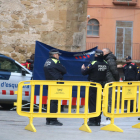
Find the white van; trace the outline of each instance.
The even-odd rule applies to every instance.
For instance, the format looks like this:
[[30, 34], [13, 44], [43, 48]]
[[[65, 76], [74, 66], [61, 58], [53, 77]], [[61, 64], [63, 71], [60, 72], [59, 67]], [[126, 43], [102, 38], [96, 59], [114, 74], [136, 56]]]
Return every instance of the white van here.
[[[32, 76], [32, 72], [27, 69], [19, 63], [16, 61], [4, 55], [0, 54], [0, 104], [3, 108], [8, 109], [12, 108], [13, 107], [13, 103], [17, 101], [17, 95], [14, 95], [14, 92], [17, 91], [18, 84], [20, 81], [31, 80]], [[30, 86], [24, 86], [23, 89], [22, 101], [23, 103], [30, 102]]]

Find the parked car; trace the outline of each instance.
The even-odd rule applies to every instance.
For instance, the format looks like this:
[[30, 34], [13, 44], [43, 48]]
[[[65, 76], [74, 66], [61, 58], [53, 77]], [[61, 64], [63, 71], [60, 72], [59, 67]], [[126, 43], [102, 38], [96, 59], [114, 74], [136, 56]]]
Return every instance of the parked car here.
[[[17, 101], [17, 95], [14, 95], [14, 92], [17, 91], [18, 84], [20, 81], [31, 80], [32, 76], [32, 72], [27, 69], [19, 63], [11, 58], [8, 57], [2, 54], [0, 54], [0, 104], [3, 108], [8, 109], [12, 108], [13, 107], [13, 103]], [[30, 101], [30, 86], [24, 86], [23, 89], [22, 98], [22, 102], [25, 103]]]

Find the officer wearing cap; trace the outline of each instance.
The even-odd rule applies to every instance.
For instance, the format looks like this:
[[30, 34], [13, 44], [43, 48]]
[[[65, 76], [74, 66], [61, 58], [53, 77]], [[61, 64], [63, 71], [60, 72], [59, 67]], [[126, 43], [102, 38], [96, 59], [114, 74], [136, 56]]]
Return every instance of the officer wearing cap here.
[[126, 59], [126, 63], [127, 64], [123, 65], [123, 70], [125, 78], [124, 80], [127, 81], [136, 81], [136, 77], [138, 72], [139, 67], [134, 63], [132, 63], [132, 61], [131, 56], [127, 56]]
[[[81, 71], [83, 75], [88, 75], [88, 80], [94, 82], [100, 83], [102, 86], [103, 88], [105, 84], [107, 79], [106, 80], [106, 75], [108, 67], [108, 65], [103, 59], [103, 51], [97, 49], [95, 52], [95, 60], [90, 63], [86, 68], [84, 64], [83, 64], [81, 68]], [[96, 112], [96, 102], [97, 102], [96, 100], [97, 88], [91, 87], [89, 89], [89, 112]], [[88, 122], [88, 125], [91, 126], [100, 126], [101, 118], [101, 113], [98, 117], [90, 118]]]
[[[60, 63], [59, 59], [59, 55], [61, 55], [57, 49], [52, 49], [51, 51], [50, 49], [49, 56], [49, 60], [48, 58], [44, 65], [44, 71], [46, 80], [61, 80], [63, 79], [63, 75], [66, 74], [66, 70], [64, 66]], [[46, 124], [49, 125], [54, 125], [59, 126], [64, 125], [58, 121], [57, 118], [46, 118]], [[57, 108], [58, 102], [57, 100], [51, 100], [50, 109], [50, 113], [55, 113], [57, 112]]]
[[[126, 59], [126, 64], [124, 65], [123, 66], [124, 78], [125, 76], [124, 81], [136, 81], [137, 79], [137, 75], [139, 71], [138, 72], [139, 68], [135, 63], [132, 63], [132, 61], [131, 56], [127, 56]], [[130, 108], [130, 112], [134, 111], [133, 110], [133, 100], [131, 100]]]

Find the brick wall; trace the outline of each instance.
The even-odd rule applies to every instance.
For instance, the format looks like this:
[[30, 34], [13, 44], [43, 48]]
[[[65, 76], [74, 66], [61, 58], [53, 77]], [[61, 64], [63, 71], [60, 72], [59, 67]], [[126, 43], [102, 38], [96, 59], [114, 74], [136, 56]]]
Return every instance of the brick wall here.
[[30, 0], [0, 0], [0, 53], [7, 55], [20, 62], [24, 62], [35, 50], [35, 41], [37, 40], [57, 48], [68, 51], [81, 51], [86, 49], [85, 45], [86, 43], [86, 27], [87, 5], [87, 0]]

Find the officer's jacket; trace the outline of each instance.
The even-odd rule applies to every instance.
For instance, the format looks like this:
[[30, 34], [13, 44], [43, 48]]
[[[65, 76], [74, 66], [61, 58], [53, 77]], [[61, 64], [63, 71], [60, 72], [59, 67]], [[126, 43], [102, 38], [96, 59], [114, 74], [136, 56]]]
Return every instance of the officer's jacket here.
[[106, 78], [107, 68], [108, 70], [108, 65], [105, 61], [101, 60], [94, 60], [96, 61], [92, 61], [85, 69], [86, 70], [81, 69], [82, 74], [85, 75], [89, 75], [88, 78], [89, 81], [98, 82], [103, 82], [107, 80]]
[[134, 81], [138, 80], [136, 79], [138, 72], [139, 68], [135, 63], [129, 62], [130, 63], [127, 63], [123, 66], [123, 70], [125, 78], [124, 80], [127, 81]]
[[63, 75], [66, 74], [66, 70], [64, 66], [60, 63], [60, 61], [55, 58], [52, 57], [52, 58], [47, 59], [47, 60], [44, 65], [44, 71], [46, 80], [62, 80], [63, 79]]
[[138, 69], [138, 72], [136, 77], [136, 81], [140, 81], [140, 69]]
[[109, 68], [107, 72], [107, 82], [119, 81], [119, 73], [117, 69], [116, 56], [115, 58], [114, 54], [110, 53], [105, 55], [104, 54], [104, 59], [107, 63]]

